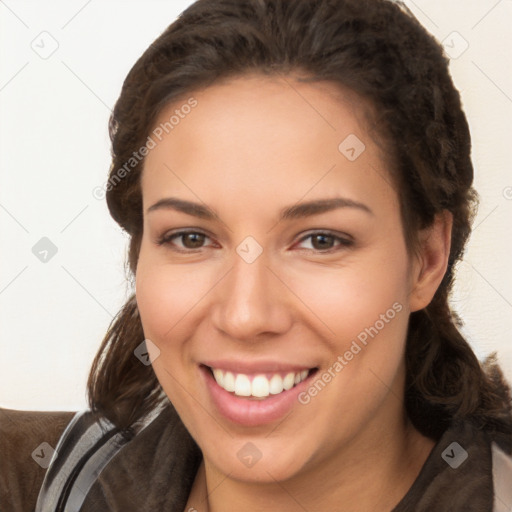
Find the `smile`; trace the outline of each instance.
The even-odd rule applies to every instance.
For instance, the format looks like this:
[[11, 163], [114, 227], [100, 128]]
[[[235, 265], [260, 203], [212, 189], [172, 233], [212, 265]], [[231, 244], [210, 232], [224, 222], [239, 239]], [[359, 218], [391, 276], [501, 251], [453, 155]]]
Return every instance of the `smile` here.
[[312, 368], [275, 364], [252, 364], [239, 362], [222, 362], [199, 365], [200, 373], [213, 407], [220, 416], [231, 423], [246, 427], [256, 427], [282, 420], [290, 414], [297, 406], [299, 393], [306, 389], [314, 375], [318, 371], [318, 367]]

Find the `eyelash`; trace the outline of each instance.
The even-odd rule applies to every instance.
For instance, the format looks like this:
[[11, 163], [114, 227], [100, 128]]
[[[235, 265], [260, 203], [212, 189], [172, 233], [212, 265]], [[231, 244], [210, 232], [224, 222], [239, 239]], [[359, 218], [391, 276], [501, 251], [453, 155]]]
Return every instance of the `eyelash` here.
[[[332, 239], [339, 243], [332, 248], [324, 250], [310, 249], [303, 249], [301, 250], [312, 251], [318, 254], [329, 254], [345, 248], [347, 248], [353, 245], [354, 241], [347, 237], [343, 237], [335, 233], [328, 230], [323, 231], [317, 231], [311, 232], [301, 238], [297, 243], [300, 243], [312, 237], [321, 235], [334, 238]], [[166, 245], [173, 246], [172, 241], [177, 238], [183, 237], [190, 234], [195, 234], [202, 235], [209, 239], [211, 238], [207, 234], [200, 231], [188, 230], [187, 230], [169, 234], [165, 234], [157, 240], [157, 245], [162, 246]], [[174, 247], [170, 247], [175, 251], [183, 253], [194, 253], [206, 247], [200, 247], [196, 249], [185, 249]]]

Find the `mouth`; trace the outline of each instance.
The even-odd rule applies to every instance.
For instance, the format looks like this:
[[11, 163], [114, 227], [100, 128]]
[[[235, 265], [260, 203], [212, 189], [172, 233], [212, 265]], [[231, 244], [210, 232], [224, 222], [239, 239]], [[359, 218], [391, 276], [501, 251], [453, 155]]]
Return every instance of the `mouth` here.
[[270, 423], [281, 419], [291, 413], [294, 407], [299, 405], [298, 394], [309, 386], [314, 375], [318, 371], [317, 367], [310, 368], [302, 367], [279, 369], [271, 369], [274, 371], [264, 371], [241, 373], [232, 368], [221, 368], [217, 365], [200, 364], [199, 368], [214, 406], [223, 417], [233, 423], [247, 427], [253, 427]]

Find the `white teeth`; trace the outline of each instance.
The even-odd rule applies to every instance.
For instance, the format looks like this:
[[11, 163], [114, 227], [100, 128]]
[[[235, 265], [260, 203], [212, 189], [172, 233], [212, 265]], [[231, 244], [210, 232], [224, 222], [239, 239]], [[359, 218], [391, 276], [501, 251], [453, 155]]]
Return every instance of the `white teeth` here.
[[271, 379], [269, 385], [269, 390], [270, 394], [278, 394], [282, 392], [284, 388], [283, 385], [283, 380], [281, 376], [279, 375], [274, 375]]
[[212, 369], [214, 378], [219, 386], [229, 392], [234, 392], [236, 396], [265, 398], [271, 395], [276, 395], [284, 391], [287, 391], [307, 378], [309, 371], [305, 370], [298, 372], [290, 372], [283, 378], [281, 374], [275, 374], [269, 379], [264, 375], [261, 374], [257, 375], [251, 380], [249, 376], [244, 374], [234, 374], [231, 372], [226, 372], [220, 369]]
[[283, 386], [285, 390], [289, 390], [290, 389], [294, 386], [295, 380], [295, 374], [293, 373], [288, 373], [285, 377], [283, 381]]
[[265, 397], [269, 396], [269, 391], [270, 385], [268, 379], [262, 375], [258, 375], [253, 379], [251, 388], [251, 392], [252, 396], [259, 397]]
[[234, 391], [236, 395], [241, 396], [251, 396], [251, 383], [249, 379], [246, 375], [242, 374], [238, 374], [235, 380], [235, 389]]
[[224, 385], [223, 384], [224, 375], [222, 371], [223, 370], [215, 369], [213, 372], [215, 379], [220, 386]]
[[[217, 381], [217, 383], [227, 391], [232, 392], [236, 391], [235, 390], [235, 379], [232, 373], [230, 372], [226, 372], [221, 380], [222, 382]], [[224, 373], [220, 369], [219, 372]]]

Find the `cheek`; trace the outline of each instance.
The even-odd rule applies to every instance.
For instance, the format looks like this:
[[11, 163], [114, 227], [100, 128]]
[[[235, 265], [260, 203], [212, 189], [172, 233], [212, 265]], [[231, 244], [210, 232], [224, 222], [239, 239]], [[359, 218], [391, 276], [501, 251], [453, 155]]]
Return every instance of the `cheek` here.
[[[288, 270], [288, 281], [293, 283], [294, 291], [314, 314], [310, 317], [321, 321], [325, 328], [326, 336], [342, 349], [348, 340], [354, 339], [367, 328], [378, 322], [379, 327], [381, 316], [395, 320], [397, 308], [403, 313], [406, 309], [408, 293], [407, 257], [404, 249], [393, 254], [371, 253], [358, 255], [353, 261], [349, 261], [338, 269], [310, 266], [307, 271], [302, 268], [293, 268]], [[401, 313], [400, 317], [407, 316]]]
[[172, 338], [177, 339], [177, 335], [187, 315], [200, 301], [207, 293], [210, 287], [208, 277], [191, 267], [175, 266], [164, 263], [142, 247], [136, 274], [136, 298], [142, 322], [146, 336], [151, 340], [151, 336], [161, 344]]
[[204, 279], [197, 279], [193, 271], [189, 271], [179, 266], [173, 266], [163, 263], [156, 253], [142, 245], [136, 275], [136, 297], [145, 337], [155, 343], [159, 350], [158, 356], [152, 360], [153, 369], [164, 391], [175, 407], [188, 417], [187, 395], [183, 390], [183, 385], [190, 389], [194, 382], [189, 382], [188, 366], [190, 362], [187, 351], [187, 340], [190, 335], [189, 314], [207, 290]]
[[307, 297], [307, 305], [328, 329], [323, 328], [328, 344], [328, 360], [317, 376], [325, 385], [315, 381], [301, 397], [302, 403], [309, 404], [311, 414], [325, 430], [325, 436], [329, 435], [329, 425], [335, 424], [340, 427], [334, 437], [338, 439], [350, 437], [362, 425], [370, 421], [390, 394], [400, 396], [402, 383], [402, 368], [409, 314], [407, 302], [408, 290], [407, 255], [405, 251], [390, 252], [388, 257], [381, 253], [361, 258], [357, 264], [348, 265], [339, 271], [339, 279], [332, 271], [298, 272], [295, 278], [298, 296]]

